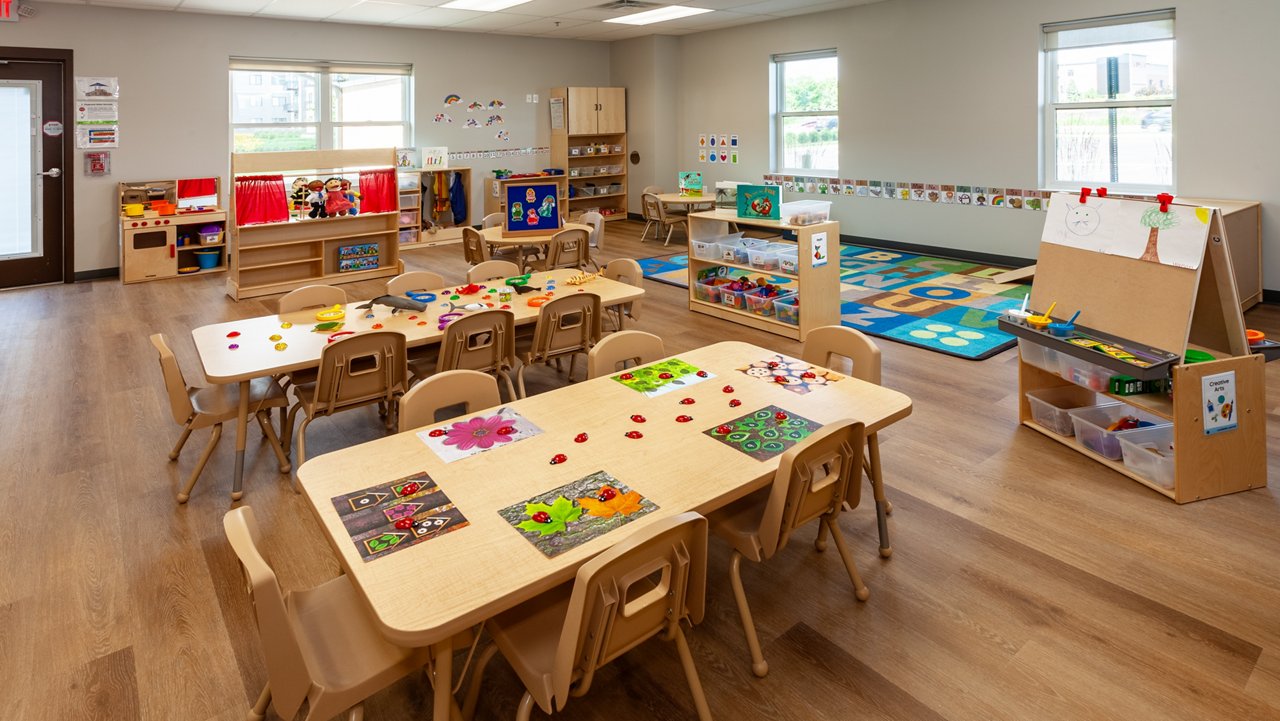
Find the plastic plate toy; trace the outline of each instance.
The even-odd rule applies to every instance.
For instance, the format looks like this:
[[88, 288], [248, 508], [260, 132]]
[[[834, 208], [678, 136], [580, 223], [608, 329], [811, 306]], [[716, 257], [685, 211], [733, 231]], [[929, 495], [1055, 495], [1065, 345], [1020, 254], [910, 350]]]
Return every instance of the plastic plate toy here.
[[345, 319], [345, 308], [339, 304], [330, 308], [317, 312], [315, 317], [318, 322], [327, 322], [341, 320]]

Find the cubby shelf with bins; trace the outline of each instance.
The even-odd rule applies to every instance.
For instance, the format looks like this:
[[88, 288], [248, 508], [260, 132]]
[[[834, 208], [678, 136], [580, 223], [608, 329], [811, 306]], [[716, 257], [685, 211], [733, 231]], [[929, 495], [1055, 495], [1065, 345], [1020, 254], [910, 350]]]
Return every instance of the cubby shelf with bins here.
[[[398, 242], [402, 250], [462, 242], [462, 227], [480, 224], [471, 218], [471, 169], [467, 166], [423, 169], [401, 169], [398, 174], [400, 199], [400, 209]], [[465, 212], [461, 222], [455, 224], [452, 219], [452, 208], [445, 212], [449, 213], [448, 223], [441, 224], [431, 218], [434, 196], [435, 176], [446, 173], [446, 188], [451, 187], [453, 174], [461, 174]]]
[[[226, 293], [236, 300], [285, 292], [310, 284], [337, 284], [397, 275], [404, 270], [399, 255], [400, 210], [390, 212], [372, 213], [303, 220], [292, 217], [286, 221], [233, 227], [231, 271], [227, 280]], [[395, 167], [395, 150], [389, 149], [300, 151], [232, 155], [232, 175], [296, 173], [338, 175], [363, 169]], [[376, 268], [338, 272], [338, 248], [353, 244], [378, 244], [378, 264]]]
[[[189, 275], [200, 275], [227, 271], [226, 212], [220, 208], [220, 195], [217, 178], [204, 180], [213, 184], [213, 195], [196, 199], [180, 198], [178, 190], [181, 180], [171, 180], [119, 183], [118, 190], [120, 203], [119, 240], [121, 255], [121, 281], [126, 284]], [[211, 267], [201, 267], [196, 251], [217, 252], [217, 261]], [[158, 211], [144, 208], [154, 202], [174, 206], [161, 215]], [[137, 215], [126, 214], [126, 206], [144, 206]], [[216, 234], [200, 232], [212, 227], [219, 229]], [[208, 202], [207, 206], [192, 205], [193, 202]]]
[[[833, 221], [803, 226], [786, 224], [780, 221], [739, 218], [733, 209], [689, 213], [689, 309], [794, 339], [803, 340], [813, 328], [839, 323], [839, 222]], [[705, 301], [696, 297], [697, 271], [716, 266], [731, 268], [741, 272], [733, 275], [740, 275], [788, 278], [795, 281], [789, 289], [794, 291], [799, 304], [798, 324], [794, 325], [722, 304]], [[704, 241], [727, 235], [730, 223], [735, 223], [741, 229], [760, 229], [772, 235], [787, 232], [795, 234], [795, 241], [772, 241], [797, 246], [797, 272], [789, 273], [778, 270], [766, 270], [742, 264], [697, 258], [693, 252], [693, 241]], [[815, 235], [821, 240], [825, 236], [826, 262], [815, 267], [813, 253]]]
[[[607, 221], [626, 220], [628, 195], [626, 113], [625, 88], [560, 87], [552, 89], [550, 97], [562, 104], [563, 116], [558, 128], [553, 121], [551, 144], [551, 164], [564, 170], [575, 193], [568, 200], [568, 216], [572, 219], [591, 209], [596, 209]], [[603, 184], [606, 192], [598, 192]]]

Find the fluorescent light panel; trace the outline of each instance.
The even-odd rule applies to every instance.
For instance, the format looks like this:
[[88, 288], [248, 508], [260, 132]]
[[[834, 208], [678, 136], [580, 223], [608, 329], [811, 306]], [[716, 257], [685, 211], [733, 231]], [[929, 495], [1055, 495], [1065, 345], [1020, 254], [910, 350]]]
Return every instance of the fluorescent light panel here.
[[438, 6], [443, 8], [475, 11], [480, 12], [494, 12], [530, 2], [530, 0], [452, 0], [454, 1]]
[[672, 5], [608, 20], [603, 22], [637, 25], [646, 25], [711, 12], [711, 9], [703, 8], [697, 8], [675, 5]]

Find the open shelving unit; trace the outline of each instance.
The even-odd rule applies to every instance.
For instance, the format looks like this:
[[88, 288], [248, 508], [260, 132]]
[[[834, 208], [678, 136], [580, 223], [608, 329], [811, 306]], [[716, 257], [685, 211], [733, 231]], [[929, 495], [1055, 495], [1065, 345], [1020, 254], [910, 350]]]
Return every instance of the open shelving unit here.
[[593, 87], [560, 87], [552, 89], [550, 97], [560, 104], [563, 114], [558, 120], [553, 116], [551, 142], [551, 165], [564, 169], [575, 194], [567, 199], [568, 217], [573, 220], [589, 209], [597, 209], [606, 221], [624, 220], [627, 216], [627, 167], [626, 96], [625, 88]]
[[[402, 250], [430, 247], [461, 242], [463, 227], [480, 224], [471, 217], [471, 170], [468, 166], [424, 169], [400, 169], [398, 187], [400, 195], [399, 244]], [[433, 218], [435, 177], [443, 173], [450, 182], [454, 174], [461, 174], [466, 212], [461, 222], [455, 224], [452, 219], [452, 208], [448, 212], [449, 218], [443, 223]]]

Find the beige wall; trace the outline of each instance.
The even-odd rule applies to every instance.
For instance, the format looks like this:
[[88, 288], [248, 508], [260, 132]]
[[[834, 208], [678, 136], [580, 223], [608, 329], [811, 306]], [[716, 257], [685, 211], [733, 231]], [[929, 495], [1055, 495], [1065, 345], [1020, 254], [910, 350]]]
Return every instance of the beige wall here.
[[631, 213], [641, 213], [641, 192], [645, 186], [656, 185], [674, 191], [678, 162], [679, 138], [676, 125], [680, 106], [678, 64], [680, 38], [658, 35], [611, 43], [611, 85], [627, 88], [628, 138], [629, 149], [640, 153], [640, 163], [628, 165], [628, 208]]
[[[602, 43], [167, 12], [153, 12], [41, 3], [39, 15], [16, 24], [0, 23], [0, 45], [73, 49], [76, 74], [120, 77], [121, 147], [112, 151], [112, 177], [83, 178], [81, 152], [67, 166], [75, 175], [76, 271], [118, 267], [115, 184], [119, 181], [222, 175], [225, 181], [229, 165], [228, 57], [241, 56], [410, 63], [414, 64], [416, 145], [447, 145], [453, 150], [549, 145], [546, 91], [554, 85], [607, 85], [609, 81], [609, 45]], [[448, 93], [462, 94], [464, 101], [502, 99], [507, 105], [502, 128], [463, 129], [468, 114], [454, 106], [452, 126], [431, 123]], [[479, 178], [496, 166], [523, 170], [547, 167], [547, 155], [466, 161], [475, 171], [472, 217], [482, 214]], [[498, 129], [509, 130], [508, 143], [493, 138]], [[530, 92], [541, 95], [538, 105], [524, 103]]]
[[[1178, 79], [1175, 149], [1176, 193], [1188, 196], [1254, 199], [1264, 201], [1265, 287], [1280, 289], [1280, 137], [1273, 129], [1280, 107], [1269, 73], [1280, 65], [1280, 44], [1272, 37], [1280, 22], [1280, 3], [1269, 0], [1079, 0], [1070, 4], [1013, 0], [889, 0], [878, 4], [681, 37], [679, 66], [706, 71], [685, 73], [669, 94], [680, 98], [676, 138], [680, 169], [701, 169], [707, 180], [757, 180], [769, 170], [768, 63], [773, 54], [835, 47], [839, 50], [841, 81], [841, 177], [1039, 188], [1038, 42], [1042, 23], [1177, 6]], [[845, 234], [1022, 257], [1034, 257], [1044, 216], [1033, 212], [936, 205], [835, 196], [833, 210]], [[705, 131], [741, 134], [743, 165], [725, 166], [696, 163], [696, 135]]]

